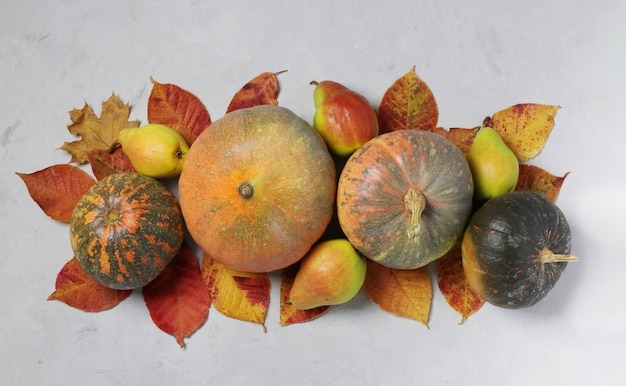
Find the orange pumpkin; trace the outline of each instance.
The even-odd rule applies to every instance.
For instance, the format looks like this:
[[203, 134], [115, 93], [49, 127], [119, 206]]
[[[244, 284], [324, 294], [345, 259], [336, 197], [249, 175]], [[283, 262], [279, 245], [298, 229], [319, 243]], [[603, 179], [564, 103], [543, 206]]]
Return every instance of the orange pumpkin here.
[[473, 183], [470, 169], [462, 152], [443, 136], [420, 130], [401, 130], [381, 135], [371, 140], [356, 151], [348, 160], [339, 178], [337, 198], [337, 208], [339, 223], [349, 241], [364, 255], [390, 268], [411, 269], [423, 266], [437, 259], [447, 252], [462, 235], [472, 207]]
[[279, 106], [263, 105], [234, 111], [215, 122], [196, 139], [189, 151], [179, 179], [179, 192], [181, 209], [190, 234], [203, 251], [216, 261], [235, 269], [248, 272], [268, 272], [287, 267], [303, 257], [324, 232], [333, 214], [336, 189], [336, 172], [333, 161], [321, 136], [306, 122], [287, 109]]

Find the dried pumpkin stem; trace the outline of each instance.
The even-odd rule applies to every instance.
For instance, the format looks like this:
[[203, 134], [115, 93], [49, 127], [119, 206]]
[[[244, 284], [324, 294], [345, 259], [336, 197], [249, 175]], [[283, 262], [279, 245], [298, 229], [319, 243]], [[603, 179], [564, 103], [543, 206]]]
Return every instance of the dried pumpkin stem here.
[[407, 231], [409, 240], [414, 241], [421, 232], [421, 216], [426, 206], [426, 200], [423, 194], [416, 190], [411, 187], [407, 192], [404, 197], [405, 209], [411, 213], [411, 220], [410, 225]]
[[566, 262], [576, 262], [579, 260], [577, 256], [572, 255], [560, 254], [556, 254], [546, 247], [545, 246], [539, 254], [539, 261], [543, 264], [549, 263]]

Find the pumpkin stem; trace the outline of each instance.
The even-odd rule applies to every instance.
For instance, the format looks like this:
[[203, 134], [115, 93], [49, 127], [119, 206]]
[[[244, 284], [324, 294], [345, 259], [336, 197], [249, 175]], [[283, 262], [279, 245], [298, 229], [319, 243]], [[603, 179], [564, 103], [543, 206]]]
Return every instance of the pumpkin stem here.
[[253, 196], [254, 192], [253, 186], [249, 183], [248, 182], [244, 182], [239, 186], [238, 191], [239, 194], [242, 198], [247, 199], [251, 198]]
[[539, 261], [543, 264], [549, 263], [566, 262], [576, 262], [579, 260], [577, 256], [561, 254], [555, 254], [545, 246], [539, 254]]
[[426, 200], [423, 194], [416, 190], [411, 187], [407, 192], [404, 197], [405, 209], [411, 213], [411, 220], [410, 225], [407, 231], [409, 240], [414, 241], [421, 232], [421, 215], [426, 206]]

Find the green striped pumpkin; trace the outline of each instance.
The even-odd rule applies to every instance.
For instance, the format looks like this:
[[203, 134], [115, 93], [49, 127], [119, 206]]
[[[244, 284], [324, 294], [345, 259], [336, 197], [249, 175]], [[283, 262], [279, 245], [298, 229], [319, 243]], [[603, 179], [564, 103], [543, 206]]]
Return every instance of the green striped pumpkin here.
[[132, 289], [142, 287], [157, 277], [176, 255], [183, 241], [183, 220], [177, 199], [165, 185], [155, 179], [136, 173], [116, 173], [101, 180], [84, 194], [73, 211], [70, 226], [70, 241], [76, 259], [85, 272], [99, 283], [114, 289]]

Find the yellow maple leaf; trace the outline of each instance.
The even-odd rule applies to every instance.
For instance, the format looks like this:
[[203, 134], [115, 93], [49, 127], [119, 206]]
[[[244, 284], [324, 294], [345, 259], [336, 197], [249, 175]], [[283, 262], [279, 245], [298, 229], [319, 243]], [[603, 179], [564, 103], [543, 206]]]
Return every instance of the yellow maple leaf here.
[[88, 163], [88, 153], [93, 150], [109, 149], [117, 140], [118, 133], [121, 129], [139, 126], [139, 120], [129, 121], [130, 108], [129, 104], [123, 104], [117, 96], [113, 93], [110, 98], [102, 103], [102, 111], [100, 117], [97, 117], [92, 108], [86, 103], [82, 109], [75, 109], [69, 112], [72, 123], [67, 127], [70, 133], [81, 137], [81, 139], [71, 142], [64, 142], [60, 149], [68, 152], [72, 157], [70, 162], [77, 163]]

